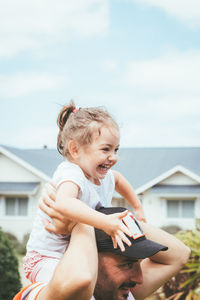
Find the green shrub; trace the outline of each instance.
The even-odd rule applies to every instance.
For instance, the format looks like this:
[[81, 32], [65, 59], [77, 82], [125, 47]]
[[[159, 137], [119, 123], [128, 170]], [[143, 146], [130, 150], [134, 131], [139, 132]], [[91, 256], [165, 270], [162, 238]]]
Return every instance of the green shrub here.
[[163, 290], [165, 295], [165, 299], [184, 300], [200, 300], [200, 231], [196, 230], [191, 231], [181, 231], [176, 234], [176, 237], [183, 241], [186, 245], [190, 247], [191, 251], [191, 255], [188, 262], [181, 271], [164, 285]]
[[13, 298], [16, 293], [20, 290], [21, 286], [20, 277], [18, 269], [18, 260], [16, 256], [15, 252], [11, 243], [3, 231], [0, 228], [0, 299], [5, 299], [5, 300], [9, 299], [9, 300]]
[[18, 254], [25, 255], [26, 251], [26, 246], [29, 236], [29, 234], [28, 233], [24, 235], [23, 240], [22, 242], [19, 242], [16, 236], [13, 234], [9, 232], [5, 232], [6, 235], [10, 241], [13, 246], [13, 247]]
[[29, 239], [30, 233], [28, 233], [24, 235], [23, 240], [21, 244], [21, 254], [25, 255], [26, 253], [26, 246]]

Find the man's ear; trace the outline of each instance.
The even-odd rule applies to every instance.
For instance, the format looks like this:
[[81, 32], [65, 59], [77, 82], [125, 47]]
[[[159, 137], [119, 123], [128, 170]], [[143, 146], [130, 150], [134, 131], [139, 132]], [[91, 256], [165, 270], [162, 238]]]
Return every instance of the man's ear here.
[[68, 150], [72, 158], [74, 158], [74, 159], [78, 157], [79, 153], [78, 148], [79, 150], [78, 143], [76, 141], [72, 140], [71, 139], [68, 143]]

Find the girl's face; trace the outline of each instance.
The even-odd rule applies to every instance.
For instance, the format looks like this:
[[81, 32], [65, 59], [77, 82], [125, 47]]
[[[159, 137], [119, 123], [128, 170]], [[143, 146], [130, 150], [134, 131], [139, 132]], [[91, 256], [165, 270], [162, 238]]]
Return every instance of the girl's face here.
[[118, 154], [117, 154], [119, 146], [119, 132], [116, 128], [111, 128], [101, 127], [101, 134], [96, 136], [91, 144], [80, 147], [78, 151], [79, 155], [76, 162], [81, 168], [87, 178], [95, 184], [100, 184], [99, 180], [104, 178], [109, 169], [114, 165], [115, 165], [118, 159]]

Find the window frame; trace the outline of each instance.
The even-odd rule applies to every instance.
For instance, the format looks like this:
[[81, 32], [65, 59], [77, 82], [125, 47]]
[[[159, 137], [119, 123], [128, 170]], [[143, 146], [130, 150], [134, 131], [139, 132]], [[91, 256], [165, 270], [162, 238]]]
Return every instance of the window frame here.
[[[29, 216], [29, 209], [30, 199], [29, 195], [5, 195], [2, 197], [3, 203], [3, 212], [2, 217], [7, 218], [28, 218]], [[13, 199], [11, 198], [15, 199], [14, 210], [14, 214], [12, 215], [7, 215], [6, 212], [6, 199]], [[25, 199], [27, 200], [26, 215], [19, 215], [19, 199]]]
[[[195, 211], [196, 199], [195, 197], [179, 198], [173, 197], [169, 197], [171, 198], [165, 198], [166, 206], [166, 218], [171, 220], [176, 219], [189, 219], [191, 220], [195, 218]], [[183, 203], [186, 201], [191, 201], [193, 204], [193, 216], [189, 217], [187, 217], [183, 216]], [[178, 201], [178, 216], [170, 217], [168, 213], [168, 204], [169, 200], [170, 202], [174, 201]]]

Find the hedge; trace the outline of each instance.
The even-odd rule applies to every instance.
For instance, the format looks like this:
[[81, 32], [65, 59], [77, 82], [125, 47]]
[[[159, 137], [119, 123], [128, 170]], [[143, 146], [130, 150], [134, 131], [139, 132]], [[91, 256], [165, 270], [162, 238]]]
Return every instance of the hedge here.
[[15, 252], [13, 247], [11, 243], [5, 234], [0, 227], [0, 299], [7, 299], [11, 300], [14, 296], [21, 288], [20, 275], [19, 276], [18, 265], [18, 260]]

